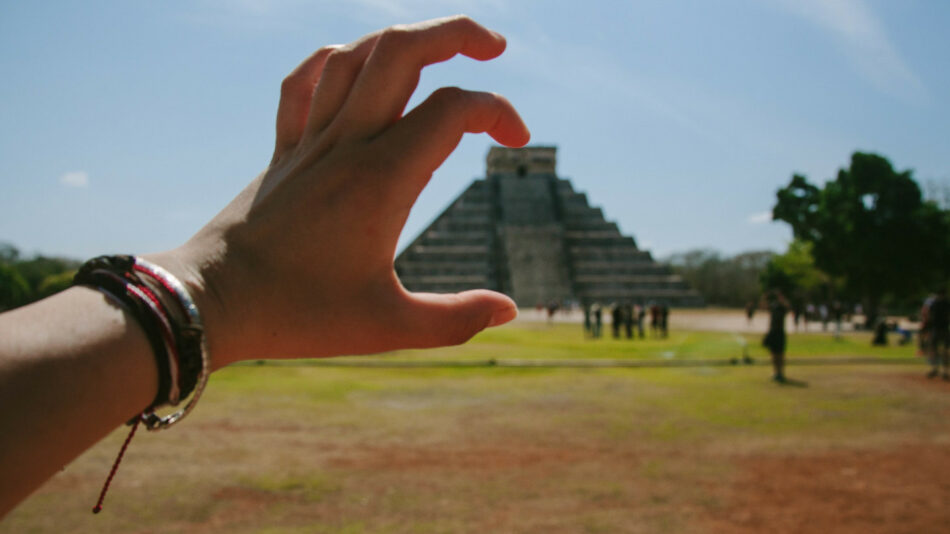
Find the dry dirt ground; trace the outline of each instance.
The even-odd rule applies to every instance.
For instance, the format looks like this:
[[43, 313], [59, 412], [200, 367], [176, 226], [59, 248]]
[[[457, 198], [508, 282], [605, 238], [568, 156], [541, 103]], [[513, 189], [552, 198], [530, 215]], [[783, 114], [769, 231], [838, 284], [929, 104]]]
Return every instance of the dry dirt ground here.
[[[43, 532], [162, 532], [622, 533], [911, 533], [950, 532], [950, 383], [924, 378], [922, 366], [893, 365], [795, 369], [795, 377], [809, 382], [804, 388], [781, 388], [767, 382], [764, 367], [716, 369], [551, 371], [519, 370], [464, 371], [398, 371], [260, 368], [254, 376], [260, 394], [251, 397], [218, 377], [190, 421], [174, 431], [136, 436], [99, 517], [88, 513], [125, 432], [118, 430], [69, 466], [0, 523], [0, 533]], [[289, 383], [297, 393], [282, 395], [280, 387]]]

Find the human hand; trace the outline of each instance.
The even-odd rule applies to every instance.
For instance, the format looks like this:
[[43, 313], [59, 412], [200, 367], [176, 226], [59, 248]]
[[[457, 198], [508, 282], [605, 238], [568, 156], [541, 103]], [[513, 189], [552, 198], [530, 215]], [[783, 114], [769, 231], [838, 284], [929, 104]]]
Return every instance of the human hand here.
[[505, 50], [505, 39], [465, 17], [452, 17], [382, 30], [345, 46], [329, 46], [316, 51], [283, 81], [278, 112], [275, 152], [269, 167], [189, 242], [178, 249], [149, 257], [187, 281], [204, 316], [209, 346], [216, 368], [241, 359], [333, 356], [462, 343], [481, 330], [510, 320], [518, 314], [512, 299], [484, 289], [449, 295], [408, 293], [399, 282], [392, 267], [397, 241], [415, 200], [434, 172], [455, 148], [465, 132], [487, 132], [502, 145], [524, 146], [531, 134], [509, 102], [500, 95], [442, 87], [405, 115], [404, 111], [424, 66], [449, 59], [458, 53], [480, 60], [495, 58]]

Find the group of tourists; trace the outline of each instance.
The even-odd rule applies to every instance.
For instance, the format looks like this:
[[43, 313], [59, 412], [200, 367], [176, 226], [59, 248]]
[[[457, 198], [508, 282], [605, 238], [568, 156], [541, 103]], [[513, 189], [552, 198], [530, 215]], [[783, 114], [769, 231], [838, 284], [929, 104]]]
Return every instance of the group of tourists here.
[[584, 306], [584, 330], [587, 337], [594, 339], [602, 337], [602, 333], [605, 313], [609, 315], [613, 338], [620, 339], [622, 335], [628, 339], [636, 337], [642, 339], [646, 337], [645, 324], [647, 313], [650, 317], [650, 325], [651, 336], [655, 338], [668, 338], [669, 308], [668, 304], [651, 302], [646, 305], [628, 303], [616, 303], [606, 306], [595, 302]]

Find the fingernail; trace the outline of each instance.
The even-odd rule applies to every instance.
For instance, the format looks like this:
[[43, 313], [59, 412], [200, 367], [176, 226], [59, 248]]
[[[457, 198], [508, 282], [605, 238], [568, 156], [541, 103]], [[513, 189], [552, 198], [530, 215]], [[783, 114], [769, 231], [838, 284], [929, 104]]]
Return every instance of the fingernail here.
[[516, 307], [512, 306], [506, 306], [506, 307], [497, 309], [494, 311], [490, 321], [488, 327], [498, 326], [506, 323], [517, 317], [518, 311]]

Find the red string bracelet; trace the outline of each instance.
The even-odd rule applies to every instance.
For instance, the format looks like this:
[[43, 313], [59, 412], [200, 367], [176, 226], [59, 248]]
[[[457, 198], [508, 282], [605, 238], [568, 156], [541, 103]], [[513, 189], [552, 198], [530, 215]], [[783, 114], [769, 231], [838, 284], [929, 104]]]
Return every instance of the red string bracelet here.
[[135, 433], [142, 418], [137, 417], [134, 424], [133, 424], [130, 432], [126, 438], [114, 463], [104, 484], [96, 504], [92, 511], [94, 514], [98, 514], [102, 510], [102, 506], [105, 496], [112, 481], [117, 471], [119, 465], [129, 444]]

